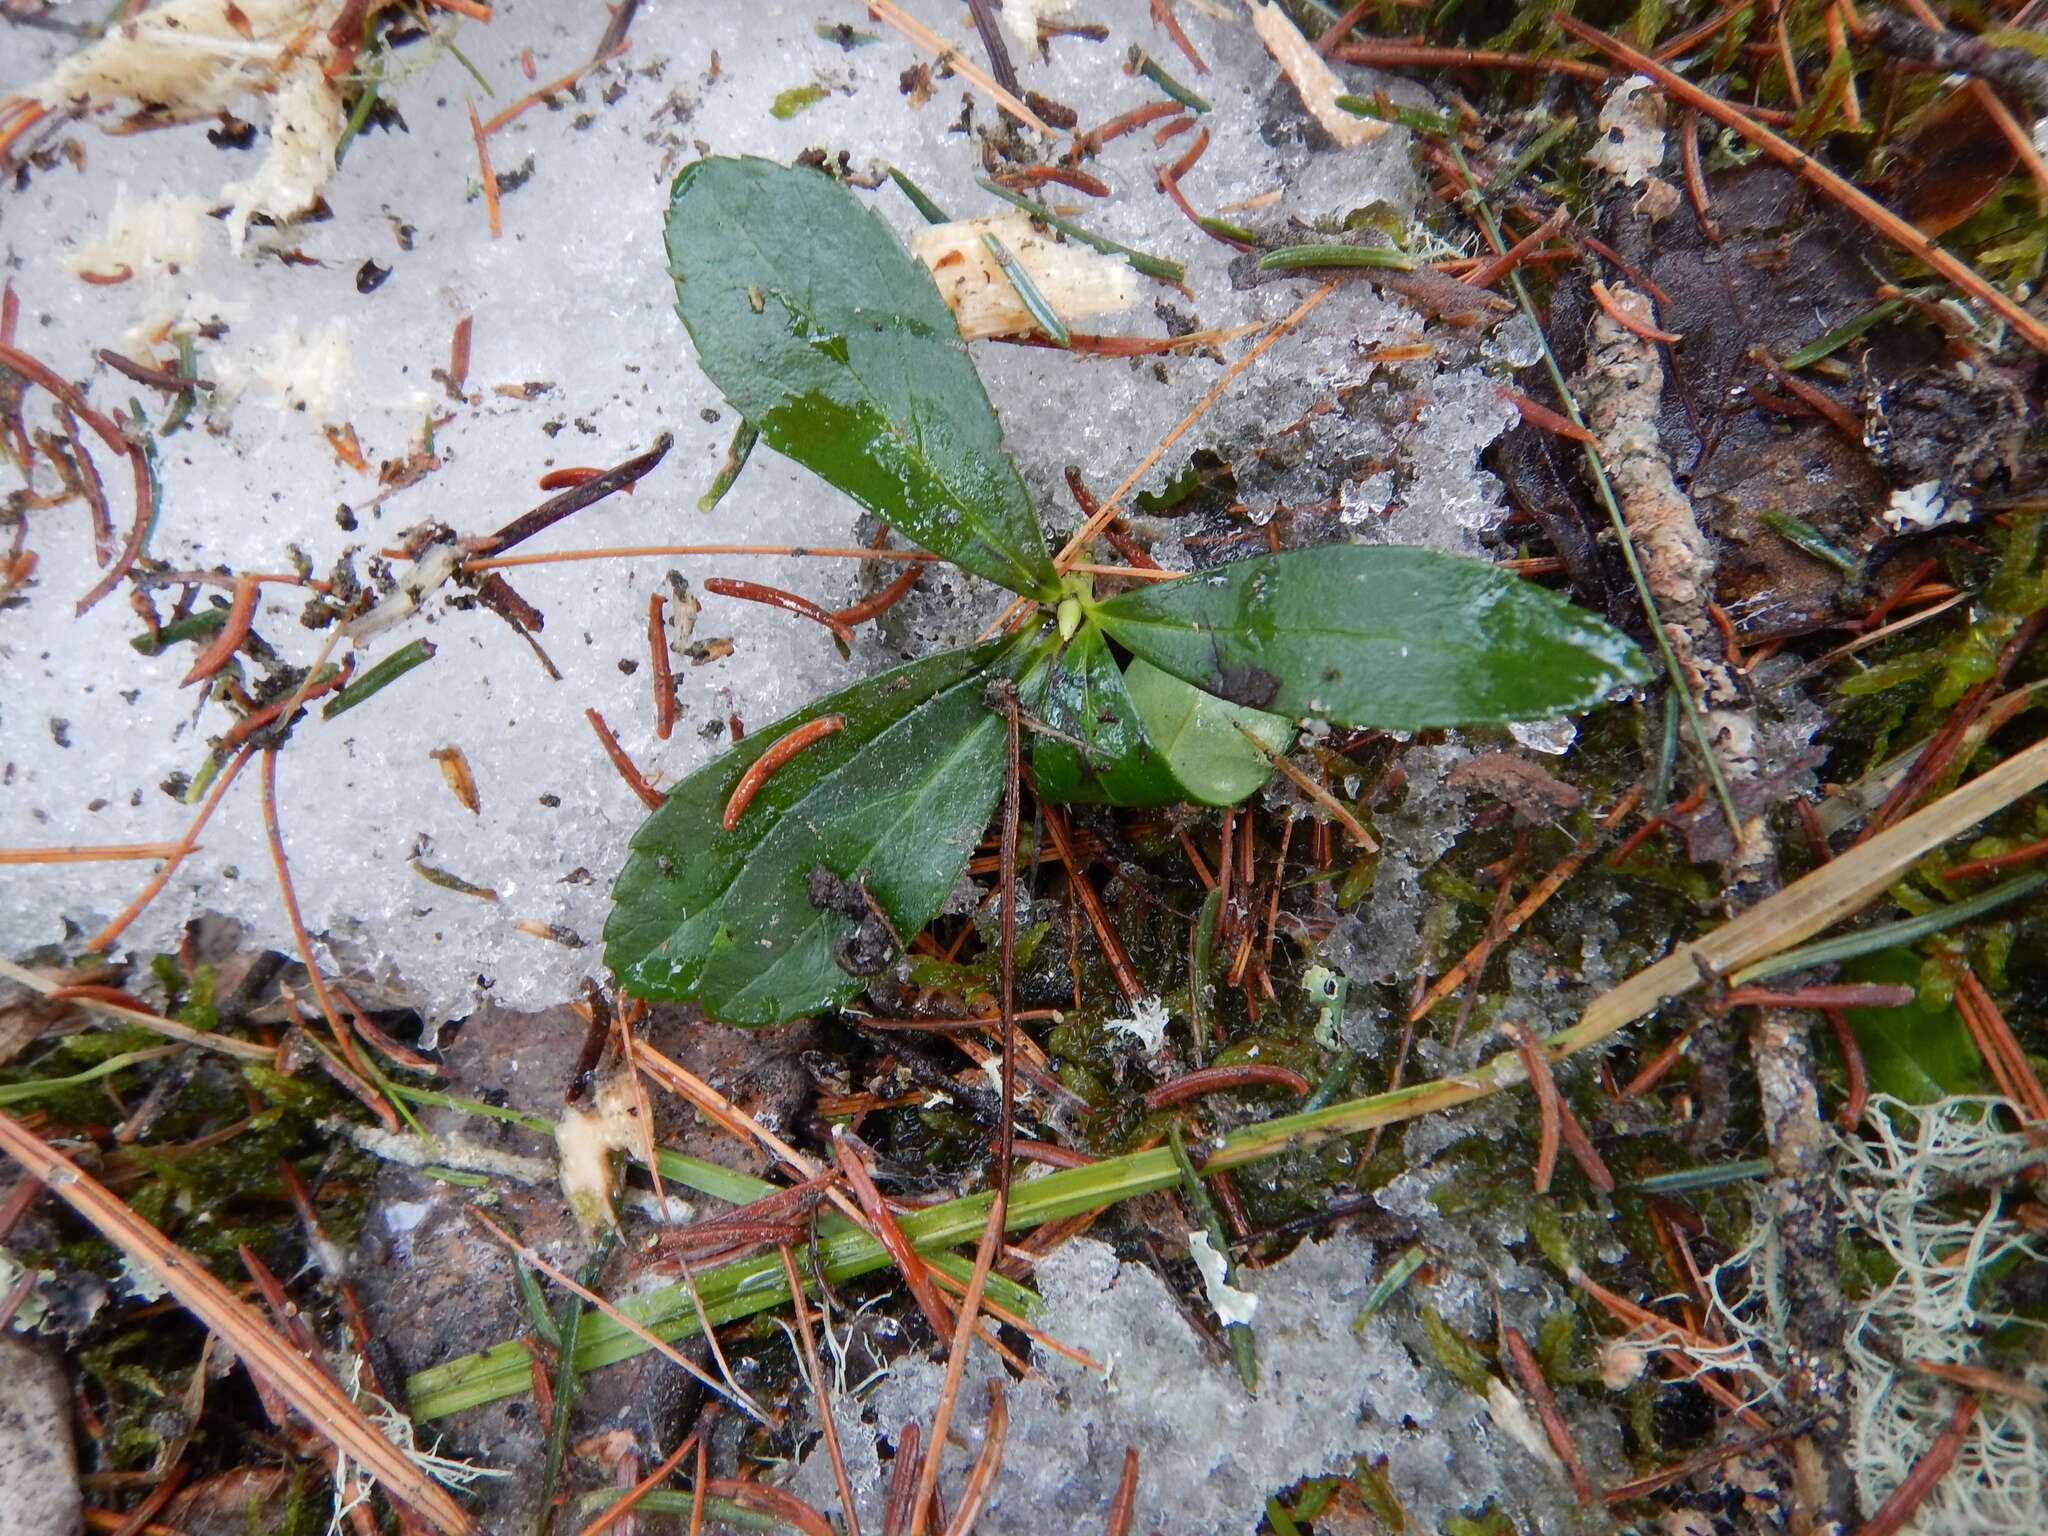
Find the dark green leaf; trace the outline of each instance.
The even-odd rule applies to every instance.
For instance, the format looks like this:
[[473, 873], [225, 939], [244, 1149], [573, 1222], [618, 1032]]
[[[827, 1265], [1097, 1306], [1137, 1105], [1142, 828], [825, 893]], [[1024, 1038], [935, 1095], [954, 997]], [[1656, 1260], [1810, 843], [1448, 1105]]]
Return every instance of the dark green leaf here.
[[1085, 749], [1050, 735], [1034, 734], [1031, 745], [1035, 789], [1040, 796], [1054, 802], [1135, 805], [1172, 804], [1191, 797], [1148, 740], [1137, 708], [1126, 689], [1124, 678], [1099, 629], [1084, 624], [1051, 665], [1038, 709], [1044, 724], [1085, 744]]
[[[856, 928], [854, 918], [810, 905], [809, 876], [821, 865], [846, 882], [866, 872], [869, 889], [905, 938], [927, 923], [963, 869], [1000, 788], [1003, 737], [1000, 719], [982, 703], [987, 670], [1007, 648], [1000, 642], [923, 659], [841, 691], [749, 737], [740, 746], [679, 784], [635, 836], [606, 929], [606, 959], [627, 991], [641, 996], [699, 1000], [714, 1015], [734, 1024], [772, 1024], [850, 997], [863, 983], [837, 966], [833, 948]], [[792, 728], [826, 715], [842, 715], [847, 726], [812, 743], [767, 779], [730, 832], [722, 826], [723, 813], [744, 771]]]
[[674, 183], [667, 221], [667, 249], [682, 318], [696, 345], [703, 370], [769, 445], [817, 473], [926, 548], [1005, 586], [1050, 601], [1059, 588], [1028, 493], [1001, 444], [1001, 430], [952, 316], [923, 267], [849, 189], [818, 172], [757, 159], [709, 158], [687, 167]]
[[1647, 676], [1633, 644], [1621, 633], [1562, 598], [1483, 561], [1402, 546], [1339, 545], [1249, 558], [1209, 572], [1123, 594], [1095, 606], [1094, 617], [1112, 637], [1146, 660], [1231, 702], [1292, 717], [1318, 716], [1342, 725], [1406, 730], [1540, 718], [1590, 708], [1615, 687]]
[[[1986, 1086], [1982, 1058], [1954, 1003], [1933, 1008], [1917, 996], [1915, 1001], [1897, 1007], [1844, 1009], [1863, 1056], [1871, 1088], [1910, 1103], [1927, 1103], [1953, 1094], [1982, 1092]], [[1843, 966], [1840, 981], [1919, 986], [1922, 961], [1913, 950], [1900, 946], [1861, 956]]]

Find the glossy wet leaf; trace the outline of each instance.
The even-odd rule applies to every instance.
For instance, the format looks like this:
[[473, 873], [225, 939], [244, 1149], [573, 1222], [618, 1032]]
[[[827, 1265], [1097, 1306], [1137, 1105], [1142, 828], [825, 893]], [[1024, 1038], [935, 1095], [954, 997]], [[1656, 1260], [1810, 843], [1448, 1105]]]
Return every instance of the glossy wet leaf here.
[[1095, 606], [1094, 617], [1111, 636], [1143, 659], [1228, 701], [1292, 717], [1321, 717], [1346, 726], [1408, 730], [1545, 718], [1596, 706], [1615, 687], [1647, 676], [1634, 643], [1596, 616], [1487, 562], [1402, 546], [1341, 545], [1256, 556], [1205, 573], [1129, 592]]
[[1014, 590], [1045, 598], [1057, 596], [1057, 583], [1026, 488], [1001, 444], [1001, 430], [950, 312], [924, 268], [852, 190], [807, 167], [785, 167], [763, 159], [708, 158], [686, 168], [674, 182], [667, 220], [667, 252], [682, 315], [706, 374], [769, 445], [820, 475], [926, 548]]
[[[990, 757], [988, 721], [996, 719], [981, 702], [986, 668], [1004, 652], [1000, 643], [928, 657], [856, 684], [758, 732], [678, 785], [635, 835], [605, 931], [607, 963], [634, 996], [698, 1001], [730, 1023], [770, 1024], [851, 996], [862, 983], [836, 966], [831, 946], [856, 926], [851, 918], [810, 907], [808, 876], [821, 862], [844, 879], [870, 868], [870, 886], [904, 937], [920, 929], [945, 898], [985, 824], [1000, 782], [1001, 729]], [[847, 726], [814, 742], [769, 777], [730, 832], [720, 824], [729, 799], [746, 769], [792, 728], [837, 713]], [[898, 845], [886, 858], [879, 849], [885, 839]]]
[[1031, 737], [1034, 786], [1039, 796], [1055, 802], [1136, 805], [1173, 804], [1190, 796], [1148, 740], [1138, 709], [1127, 691], [1124, 676], [1099, 629], [1084, 624], [1050, 665], [1038, 711], [1044, 725], [1086, 744], [1084, 748], [1042, 733]]

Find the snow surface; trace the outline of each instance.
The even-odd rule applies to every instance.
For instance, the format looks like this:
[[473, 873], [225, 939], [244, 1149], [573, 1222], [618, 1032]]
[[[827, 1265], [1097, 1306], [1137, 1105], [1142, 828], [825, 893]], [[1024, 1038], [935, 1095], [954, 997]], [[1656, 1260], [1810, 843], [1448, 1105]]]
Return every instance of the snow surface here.
[[[325, 192], [331, 219], [253, 231], [239, 260], [213, 210], [262, 151], [215, 147], [204, 124], [116, 137], [73, 121], [28, 142], [79, 147], [0, 190], [0, 249], [22, 306], [20, 342], [110, 410], [135, 398], [160, 423], [162, 400], [95, 362], [103, 345], [161, 358], [149, 335], [169, 320], [221, 323], [196, 354], [223, 394], [202, 422], [161, 441], [162, 509], [148, 554], [179, 569], [326, 572], [344, 556], [366, 577], [378, 551], [429, 520], [480, 535], [537, 502], [546, 469], [616, 463], [671, 431], [675, 451], [637, 490], [574, 516], [528, 549], [681, 542], [848, 543], [862, 530], [851, 502], [763, 449], [713, 516], [696, 512], [736, 420], [696, 369], [661, 260], [667, 182], [699, 153], [849, 152], [857, 173], [898, 164], [955, 217], [993, 210], [962, 104], [983, 124], [991, 109], [951, 79], [913, 109], [898, 78], [922, 57], [853, 4], [726, 7], [653, 0], [636, 17], [630, 52], [490, 138], [496, 170], [526, 178], [503, 194], [503, 238], [487, 229], [467, 104], [486, 116], [531, 88], [520, 57], [546, 82], [589, 57], [605, 8], [506, 0], [492, 23], [449, 28], [493, 96], [438, 42], [403, 49], [386, 92], [405, 125], [358, 136]], [[596, 966], [609, 885], [644, 810], [601, 755], [583, 711], [599, 709], [634, 760], [668, 785], [723, 748], [728, 714], [758, 729], [824, 690], [977, 627], [996, 595], [943, 573], [842, 660], [822, 629], [773, 611], [707, 595], [696, 637], [732, 637], [730, 657], [679, 671], [683, 712], [671, 741], [655, 741], [644, 632], [647, 599], [669, 576], [744, 575], [839, 606], [888, 578], [843, 562], [734, 556], [557, 564], [510, 572], [515, 588], [547, 616], [540, 642], [563, 676], [552, 682], [526, 644], [488, 611], [450, 607], [451, 588], [364, 650], [359, 668], [420, 636], [439, 648], [434, 660], [347, 716], [300, 723], [277, 764], [282, 827], [304, 916], [328, 964], [401, 987], [431, 1017], [460, 1015], [486, 993], [515, 1008], [559, 1002]], [[1356, 536], [1472, 550], [1501, 505], [1475, 454], [1513, 418], [1490, 381], [1527, 338], [1457, 336], [1365, 282], [1351, 282], [1249, 372], [1185, 447], [1262, 445], [1273, 423], [1301, 422], [1300, 449], [1245, 475], [1252, 512], [1334, 499]], [[161, 786], [199, 768], [229, 712], [178, 686], [192, 647], [145, 660], [127, 645], [142, 627], [120, 592], [78, 617], [72, 607], [100, 574], [76, 503], [28, 512], [35, 582], [0, 618], [0, 844], [39, 847], [176, 840], [194, 811]], [[1183, 22], [1208, 61], [1209, 152], [1183, 183], [1204, 210], [1278, 190], [1282, 200], [1231, 218], [1326, 220], [1375, 204], [1405, 217], [1420, 187], [1404, 130], [1352, 151], [1309, 148], [1299, 104], [1246, 24], [1183, 7]], [[1055, 531], [1075, 523], [1061, 469], [1078, 463], [1098, 492], [1115, 483], [1211, 385], [1249, 338], [1188, 356], [1124, 361], [982, 342], [975, 351], [1025, 474]], [[1149, 281], [1119, 330], [1160, 335], [1158, 304], [1208, 327], [1277, 319], [1309, 290], [1299, 278], [1233, 288], [1230, 251], [1193, 229], [1151, 185], [1188, 136], [1154, 147], [1149, 129], [1113, 141], [1091, 168], [1118, 191], [1102, 201], [1054, 191], [1092, 229], [1188, 264], [1192, 299]], [[201, 911], [232, 917], [261, 945], [291, 948], [251, 771], [122, 946], [165, 950]], [[0, 953], [78, 944], [130, 901], [152, 866], [129, 862], [0, 866]], [[1139, 0], [1103, 0], [1111, 43], [1055, 39], [1049, 62], [1020, 58], [1025, 84], [1077, 107], [1086, 126], [1157, 96], [1123, 69], [1124, 43], [1138, 37], [1191, 78]], [[118, 286], [87, 285], [69, 270], [79, 251], [158, 198], [190, 249]], [[304, 592], [266, 585], [255, 627], [287, 661], [311, 663], [328, 635], [301, 627]], [[0, 90], [38, 79], [72, 44], [58, 33], [7, 27]], [[421, 451], [430, 417], [439, 469], [381, 497], [375, 466]], [[437, 379], [459, 317], [475, 317], [466, 398], [454, 401]], [[432, 753], [453, 745], [466, 756], [480, 795], [474, 814], [457, 801]], [[966, 8], [923, 0], [920, 17], [977, 58]], [[353, 427], [373, 472], [350, 470], [322, 431]], [[786, 120], [769, 113], [777, 94], [819, 83], [829, 94]], [[906, 233], [918, 216], [888, 185], [863, 197]], [[102, 452], [117, 531], [130, 515], [125, 470]], [[1370, 351], [1427, 339], [1432, 357], [1376, 364]], [[496, 901], [431, 884], [421, 865], [496, 892]], [[817, 32], [821, 20], [877, 38], [846, 50]], [[357, 291], [365, 261], [392, 269], [372, 293]], [[34, 393], [30, 427], [52, 426], [49, 400]], [[1362, 403], [1329, 414], [1339, 385]]]

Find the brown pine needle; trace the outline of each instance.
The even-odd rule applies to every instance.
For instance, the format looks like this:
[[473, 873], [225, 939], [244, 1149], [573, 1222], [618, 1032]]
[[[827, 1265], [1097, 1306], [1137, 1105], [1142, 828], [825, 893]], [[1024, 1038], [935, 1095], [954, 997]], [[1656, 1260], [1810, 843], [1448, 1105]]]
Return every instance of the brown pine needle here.
[[2048, 326], [1992, 284], [1968, 264], [1924, 236], [1912, 224], [1739, 108], [1705, 91], [1633, 47], [1562, 12], [1554, 11], [1551, 19], [1559, 29], [1656, 82], [1670, 96], [1722, 123], [1810, 182], [1913, 257], [1923, 262], [1965, 293], [1992, 308], [2034, 349], [2048, 353]]
[[1520, 1330], [1504, 1326], [1501, 1333], [1513, 1369], [1536, 1408], [1540, 1422], [1551, 1445], [1570, 1476], [1578, 1501], [1582, 1507], [1591, 1502], [1594, 1491], [1571, 1433], [1531, 1348]]
[[1533, 1170], [1533, 1191], [1539, 1195], [1547, 1193], [1552, 1182], [1561, 1141], [1562, 1113], [1557, 1089], [1532, 1032], [1524, 1021], [1515, 1020], [1510, 1034], [1520, 1055], [1537, 1099], [1540, 1115], [1540, 1134], [1538, 1155]]
[[123, 1003], [113, 997], [65, 987], [0, 956], [0, 975], [46, 997], [65, 992], [61, 1000], [95, 1013], [141, 1025], [176, 1041], [248, 1060], [274, 1063], [277, 1053], [273, 1048], [223, 1035], [198, 1030], [187, 1025]]
[[850, 1536], [861, 1536], [857, 1505], [842, 1455], [828, 1387], [818, 1354], [802, 1284], [792, 1251], [787, 1244], [781, 1244], [779, 1250], [791, 1293], [792, 1307], [801, 1344], [804, 1367], [813, 1394], [841, 1502], [842, 1516]]
[[988, 1379], [989, 1409], [983, 1432], [982, 1448], [961, 1497], [961, 1502], [946, 1530], [946, 1536], [969, 1536], [978, 1521], [990, 1490], [1001, 1467], [1007, 1436], [1008, 1420], [1007, 1403], [1000, 1376]]
[[[671, 557], [701, 555], [753, 555], [799, 557], [820, 557], [927, 563], [940, 561], [942, 557], [924, 551], [812, 546], [726, 544], [623, 546], [575, 551], [493, 557], [467, 561], [462, 568], [467, 571], [482, 571], [517, 566], [621, 558]], [[392, 555], [402, 555], [403, 551], [386, 551]]]
[[576, 1536], [601, 1536], [617, 1521], [626, 1515], [673, 1473], [685, 1455], [698, 1445], [699, 1433], [694, 1431], [679, 1444], [675, 1451], [620, 1499], [602, 1511], [578, 1532]]
[[606, 756], [627, 786], [649, 810], [658, 810], [665, 801], [665, 795], [652, 786], [624, 750], [598, 710], [593, 707], [585, 709], [585, 714], [595, 733]]
[[1464, 957], [1432, 985], [1426, 994], [1409, 1010], [1410, 1021], [1419, 1020], [1445, 998], [1462, 988], [1474, 969], [1483, 963], [1500, 944], [1519, 930], [1594, 853], [1602, 836], [1628, 816], [1642, 800], [1644, 786], [1638, 783], [1625, 792], [1592, 833], [1582, 838], [1548, 875], [1544, 877], [1502, 921], [1498, 934], [1486, 934]]
[[238, 1298], [195, 1259], [138, 1216], [90, 1174], [37, 1137], [13, 1117], [0, 1110], [0, 1151], [5, 1151], [167, 1290], [181, 1305], [234, 1348], [251, 1371], [277, 1391], [302, 1418], [382, 1485], [386, 1493], [448, 1536], [482, 1536], [478, 1524], [398, 1446], [382, 1433], [325, 1373], [279, 1336], [250, 1305]]
[[567, 90], [576, 84], [585, 74], [624, 52], [629, 45], [629, 41], [622, 41], [607, 51], [601, 53], [554, 81], [538, 87], [527, 95], [512, 103], [481, 125], [481, 135], [488, 137], [549, 96]]
[[1906, 1525], [1920, 1505], [1951, 1469], [1962, 1449], [1964, 1438], [1979, 1406], [1977, 1398], [1966, 1394], [1959, 1399], [1947, 1424], [1894, 1489], [1876, 1514], [1857, 1529], [1853, 1536], [1892, 1536]]
[[1129, 1536], [1135, 1510], [1136, 1489], [1140, 1462], [1139, 1452], [1136, 1447], [1126, 1447], [1121, 1477], [1110, 1507], [1105, 1528], [1106, 1536]]
[[278, 748], [265, 749], [262, 772], [262, 805], [266, 835], [287, 918], [316, 1001], [338, 1046], [348, 1058], [370, 1096], [364, 1100], [390, 1132], [399, 1130], [398, 1116], [388, 1101], [371, 1087], [373, 1077], [354, 1049], [349, 1032], [333, 1002], [312, 947], [289, 870], [277, 808], [276, 771]]
[[1279, 771], [1339, 823], [1363, 852], [1372, 853], [1379, 851], [1378, 843], [1357, 819], [1355, 815], [1326, 788], [1280, 753], [1270, 747], [1239, 722], [1233, 721], [1235, 728]]
[[0, 849], [0, 865], [25, 865], [29, 864], [136, 861], [178, 858], [200, 850], [178, 842], [162, 842], [120, 845], [71, 845], [47, 848]]
[[726, 1399], [759, 1422], [771, 1426], [780, 1425], [781, 1419], [742, 1392], [737, 1393], [646, 1327], [548, 1261], [478, 1209], [470, 1207], [464, 1212], [521, 1260], [565, 1288], [690, 1375], [710, 1391]]
[[1227, 368], [1207, 393], [1125, 477], [1096, 511], [1069, 540], [1055, 560], [1056, 569], [1067, 571], [1091, 542], [1121, 511], [1124, 503], [1159, 459], [1206, 414], [1240, 374], [1298, 325], [1339, 286], [1332, 282], [1321, 285], [1289, 314], [1273, 324], [1259, 340]]
[[977, 1249], [975, 1265], [953, 1332], [946, 1371], [929, 1438], [930, 1451], [921, 1468], [908, 1536], [924, 1535], [966, 1361], [967, 1352], [982, 1301], [982, 1294], [1000, 1242], [1007, 1214], [1007, 1189], [997, 1186]]
[[1127, 1001], [1134, 1007], [1143, 999], [1144, 991], [1099, 893], [1088, 878], [1075, 854], [1070, 828], [1063, 811], [1058, 806], [1046, 805], [1041, 808], [1046, 830], [1067, 873], [1073, 890], [1088, 917], [1106, 961]]
[[998, 104], [1003, 111], [1037, 132], [1052, 138], [1056, 132], [1028, 106], [989, 75], [889, 0], [866, 0], [868, 15], [889, 25], [914, 44], [933, 56], [935, 60], [974, 85]]
[[466, 103], [479, 165], [479, 174], [486, 205], [489, 229], [493, 241], [502, 236], [502, 218], [499, 187], [492, 163], [484, 127], [479, 119], [473, 98]]
[[932, 1272], [905, 1235], [874, 1184], [858, 1151], [850, 1143], [842, 1127], [834, 1124], [832, 1143], [833, 1154], [867, 1218], [867, 1225], [888, 1252], [937, 1339], [949, 1336], [955, 1321], [932, 1283]]

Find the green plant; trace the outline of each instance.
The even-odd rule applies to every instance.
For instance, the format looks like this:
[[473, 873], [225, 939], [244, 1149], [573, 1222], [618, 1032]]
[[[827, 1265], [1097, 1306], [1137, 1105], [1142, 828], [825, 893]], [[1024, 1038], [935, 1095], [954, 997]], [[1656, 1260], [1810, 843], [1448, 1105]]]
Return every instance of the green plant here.
[[[1403, 730], [1548, 717], [1593, 706], [1616, 686], [1644, 676], [1632, 643], [1589, 613], [1486, 562], [1407, 547], [1346, 545], [1258, 556], [1105, 599], [1056, 562], [951, 314], [923, 267], [847, 188], [818, 172], [756, 159], [707, 158], [685, 169], [673, 184], [666, 243], [680, 311], [706, 373], [766, 443], [820, 475], [926, 549], [1036, 602], [1037, 614], [1008, 637], [914, 661], [838, 692], [762, 731], [680, 783], [635, 837], [606, 929], [606, 960], [631, 994], [698, 1001], [716, 1019], [767, 1026], [844, 1001], [859, 991], [875, 925], [907, 937], [929, 921], [958, 880], [1003, 788], [1008, 724], [990, 689], [1010, 690], [1029, 723], [1033, 789], [1045, 800], [1117, 804], [1234, 803], [1264, 783], [1269, 765], [1258, 744], [1285, 745], [1298, 718]], [[804, 746], [763, 778], [787, 738]]]

